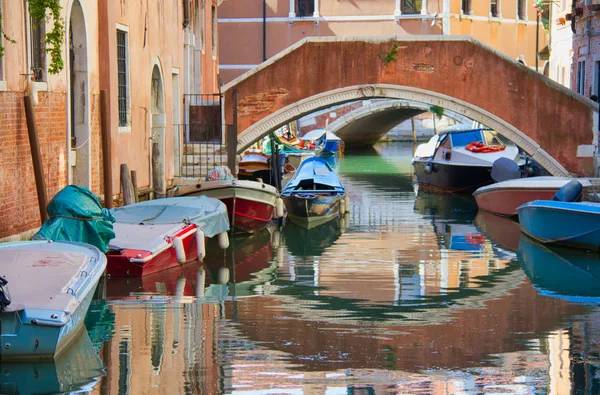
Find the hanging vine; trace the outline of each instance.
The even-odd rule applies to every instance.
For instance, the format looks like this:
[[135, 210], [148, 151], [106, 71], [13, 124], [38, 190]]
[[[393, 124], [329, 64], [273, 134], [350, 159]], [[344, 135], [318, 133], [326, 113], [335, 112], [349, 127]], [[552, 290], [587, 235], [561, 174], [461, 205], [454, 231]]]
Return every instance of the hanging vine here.
[[[62, 8], [60, 5], [60, 0], [27, 0], [29, 7], [29, 14], [31, 18], [36, 19], [44, 23], [52, 21], [52, 29], [46, 33], [45, 44], [46, 42], [46, 50], [50, 55], [50, 62], [48, 66], [48, 71], [52, 74], [56, 74], [64, 69], [64, 62], [61, 49], [64, 40], [65, 32], [65, 22], [61, 14]], [[0, 34], [9, 42], [14, 44], [16, 41], [11, 38], [5, 33], [2, 18], [2, 11], [0, 8]], [[0, 39], [0, 57], [4, 52], [4, 47]]]

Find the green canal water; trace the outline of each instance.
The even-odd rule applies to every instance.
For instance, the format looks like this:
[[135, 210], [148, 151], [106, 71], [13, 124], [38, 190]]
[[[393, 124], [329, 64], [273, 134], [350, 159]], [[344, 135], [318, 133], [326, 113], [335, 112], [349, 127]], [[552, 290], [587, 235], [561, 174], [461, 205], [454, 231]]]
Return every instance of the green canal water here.
[[596, 307], [600, 300], [600, 270], [595, 267], [599, 256], [544, 249], [519, 235], [518, 223], [478, 212], [472, 197], [415, 194], [411, 164], [413, 144], [387, 143], [362, 152], [348, 152], [343, 158], [332, 161], [351, 197], [350, 214], [308, 231], [288, 222], [282, 229], [269, 229], [247, 238], [236, 238], [225, 253], [210, 245], [207, 261], [141, 279], [107, 279], [101, 286], [102, 299], [95, 300], [86, 320], [87, 336], [68, 362], [55, 365], [56, 377], [66, 382], [61, 392], [79, 388], [98, 394], [600, 394], [599, 367], [600, 315]]

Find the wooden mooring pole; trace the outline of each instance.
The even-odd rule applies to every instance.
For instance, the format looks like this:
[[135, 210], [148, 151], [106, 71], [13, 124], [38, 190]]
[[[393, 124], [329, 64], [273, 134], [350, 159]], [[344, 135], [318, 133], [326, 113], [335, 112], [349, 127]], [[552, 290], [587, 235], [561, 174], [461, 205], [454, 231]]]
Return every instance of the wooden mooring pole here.
[[100, 90], [101, 121], [102, 146], [103, 164], [104, 196], [104, 204], [105, 208], [109, 209], [113, 208], [113, 197], [111, 155], [111, 138], [108, 108], [109, 110], [107, 90]]
[[41, 156], [34, 111], [31, 97], [27, 95], [28, 96], [24, 96], [24, 102], [27, 126], [35, 178], [41, 222], [42, 224], [49, 218], [46, 210], [47, 200], [46, 188], [44, 178], [43, 165]]

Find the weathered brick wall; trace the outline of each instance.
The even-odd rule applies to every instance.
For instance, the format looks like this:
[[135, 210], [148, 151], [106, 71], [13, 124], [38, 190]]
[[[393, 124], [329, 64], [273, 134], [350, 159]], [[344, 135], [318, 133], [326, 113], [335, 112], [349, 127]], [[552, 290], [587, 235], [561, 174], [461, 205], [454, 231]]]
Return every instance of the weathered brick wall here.
[[[40, 220], [36, 189], [23, 100], [23, 92], [0, 92], [0, 156], [2, 160], [0, 167], [0, 238], [11, 236], [40, 226]], [[39, 105], [34, 108], [38, 129], [38, 137], [42, 156], [48, 200], [67, 184], [66, 105], [66, 94], [62, 92], [39, 92]]]
[[102, 144], [100, 122], [100, 97], [99, 92], [92, 92], [90, 96], [90, 125], [91, 157], [90, 161], [91, 171], [91, 191], [98, 195], [104, 195], [103, 170], [103, 162], [101, 150]]

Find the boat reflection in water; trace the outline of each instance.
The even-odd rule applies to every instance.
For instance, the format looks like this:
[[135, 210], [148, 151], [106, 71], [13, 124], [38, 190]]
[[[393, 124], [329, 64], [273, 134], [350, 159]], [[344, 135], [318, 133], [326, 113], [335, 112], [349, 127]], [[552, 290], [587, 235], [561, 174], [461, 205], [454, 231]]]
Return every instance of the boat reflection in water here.
[[301, 257], [315, 256], [319, 256], [328, 248], [335, 243], [342, 233], [342, 229], [349, 218], [343, 217], [341, 218], [335, 218], [327, 222], [310, 229], [290, 221], [286, 223], [283, 229], [283, 233], [286, 247], [291, 254]]
[[541, 295], [564, 299], [571, 302], [596, 304], [600, 303], [600, 254], [596, 252], [591, 252], [563, 247], [542, 245], [525, 235], [521, 234], [518, 253], [523, 269]]
[[474, 222], [477, 227], [498, 247], [514, 252], [516, 252], [519, 245], [520, 236], [521, 232], [519, 223], [512, 219], [506, 217], [502, 217], [485, 211], [479, 211], [476, 216]]
[[[103, 353], [107, 367], [107, 376], [102, 383], [102, 390], [108, 393], [154, 393], [158, 388], [167, 388], [167, 392], [185, 388], [186, 393], [211, 394], [225, 393], [223, 376], [227, 374], [227, 363], [220, 345], [230, 342], [237, 344], [242, 340], [235, 330], [224, 328], [222, 323], [236, 314], [226, 314], [225, 305], [236, 307], [239, 298], [265, 294], [266, 285], [275, 279], [277, 268], [273, 255], [272, 234], [270, 228], [245, 237], [232, 237], [229, 249], [223, 251], [216, 245], [207, 245], [207, 257], [205, 261], [186, 265], [177, 271], [169, 270], [156, 275], [135, 279], [108, 279], [107, 290], [110, 297], [108, 302], [115, 315], [115, 334], [104, 345]], [[220, 251], [220, 258], [208, 251], [213, 248]]]
[[83, 330], [66, 350], [53, 360], [37, 361], [33, 362], [29, 361], [11, 362], [2, 361], [0, 375], [0, 394], [24, 394], [57, 393], [91, 391], [105, 373], [103, 364], [87, 332]]

